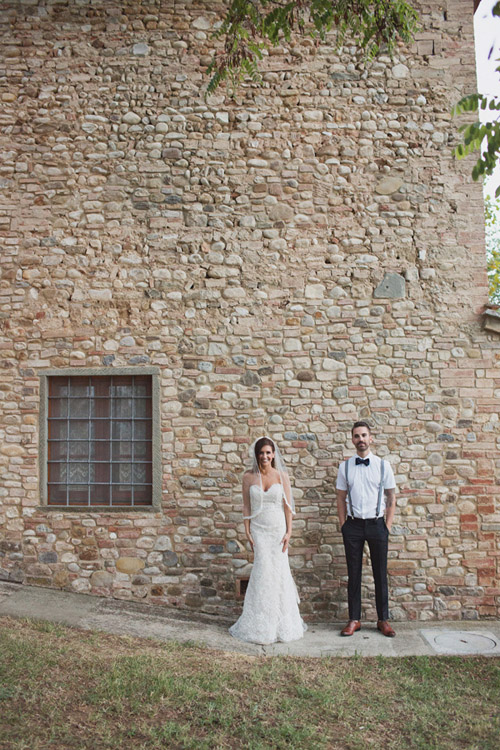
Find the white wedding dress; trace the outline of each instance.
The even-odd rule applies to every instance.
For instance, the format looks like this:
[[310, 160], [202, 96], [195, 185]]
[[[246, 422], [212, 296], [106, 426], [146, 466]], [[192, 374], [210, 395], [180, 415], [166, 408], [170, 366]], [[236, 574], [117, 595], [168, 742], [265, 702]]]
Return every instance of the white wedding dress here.
[[250, 498], [252, 510], [251, 531], [254, 542], [254, 562], [244, 601], [243, 611], [239, 619], [228, 631], [239, 640], [263, 644], [269, 644], [277, 641], [286, 642], [301, 638], [307, 628], [299, 613], [299, 596], [289, 567], [288, 551], [283, 552], [281, 542], [286, 531], [286, 523], [283, 506], [283, 484], [275, 483], [265, 492], [256, 485], [250, 486]]

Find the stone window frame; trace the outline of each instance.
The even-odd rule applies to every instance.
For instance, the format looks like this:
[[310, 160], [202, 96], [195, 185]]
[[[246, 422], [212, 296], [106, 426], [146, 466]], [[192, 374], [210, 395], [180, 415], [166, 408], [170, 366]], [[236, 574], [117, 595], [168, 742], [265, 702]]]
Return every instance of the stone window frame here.
[[[156, 512], [161, 508], [162, 488], [160, 412], [160, 369], [156, 367], [68, 367], [66, 368], [50, 368], [39, 371], [40, 387], [39, 431], [39, 486], [40, 506], [45, 510], [60, 512], [82, 512], [101, 513], [118, 512], [123, 513]], [[138, 375], [151, 375], [152, 387], [152, 505], [135, 506], [131, 505], [114, 506], [110, 505], [75, 505], [69, 506], [48, 504], [48, 394], [49, 390], [48, 379], [54, 376], [97, 376], [123, 376]]]

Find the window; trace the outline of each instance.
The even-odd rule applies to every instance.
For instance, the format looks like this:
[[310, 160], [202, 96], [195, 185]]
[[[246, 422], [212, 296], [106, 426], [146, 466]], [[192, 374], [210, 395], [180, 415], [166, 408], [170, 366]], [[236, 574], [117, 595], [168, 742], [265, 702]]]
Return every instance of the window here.
[[46, 416], [44, 497], [48, 506], [68, 506], [143, 507], [154, 505], [154, 476], [156, 470], [153, 447], [155, 429], [153, 387], [153, 375], [140, 372], [112, 374], [85, 374], [81, 370], [76, 374], [45, 374], [44, 391]]

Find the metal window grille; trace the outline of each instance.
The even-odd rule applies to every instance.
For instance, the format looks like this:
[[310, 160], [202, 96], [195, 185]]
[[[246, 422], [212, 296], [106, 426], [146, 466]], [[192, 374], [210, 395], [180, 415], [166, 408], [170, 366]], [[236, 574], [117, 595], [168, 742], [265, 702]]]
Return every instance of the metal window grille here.
[[48, 504], [68, 506], [146, 506], [152, 504], [152, 380], [150, 375], [122, 375], [118, 376], [49, 376], [48, 381]]

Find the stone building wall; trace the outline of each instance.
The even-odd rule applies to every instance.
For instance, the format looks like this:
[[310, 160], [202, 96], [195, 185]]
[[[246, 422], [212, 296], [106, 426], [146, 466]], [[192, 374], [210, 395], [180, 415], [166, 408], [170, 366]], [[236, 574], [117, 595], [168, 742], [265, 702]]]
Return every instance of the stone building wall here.
[[[475, 87], [472, 0], [420, 2], [422, 27], [411, 49], [401, 47], [394, 60], [383, 56], [366, 68], [358, 51], [305, 40], [271, 52], [264, 64], [264, 86], [243, 85], [232, 98], [226, 90], [204, 99], [205, 74], [223, 2], [187, 0], [0, 0], [0, 146], [1, 322], [0, 569], [9, 580], [235, 617], [241, 605], [235, 594], [237, 578], [248, 575], [250, 555], [244, 542], [239, 485], [249, 442], [264, 432], [276, 438], [290, 466], [299, 507], [290, 559], [307, 619], [342, 619], [346, 614], [346, 571], [335, 509], [335, 480], [339, 461], [351, 452], [350, 427], [355, 418], [368, 418], [374, 425], [377, 452], [392, 461], [398, 486], [398, 508], [389, 561], [393, 619], [470, 619], [500, 615], [498, 509], [500, 356], [498, 336], [482, 330], [480, 311], [487, 300], [481, 187], [470, 182], [471, 163], [456, 163], [450, 154], [458, 125], [449, 117], [452, 104]], [[44, 507], [40, 487], [40, 375], [47, 369], [156, 367], [160, 380], [162, 501], [159, 510], [74, 511]], [[372, 589], [367, 575], [364, 617], [374, 617]]]

